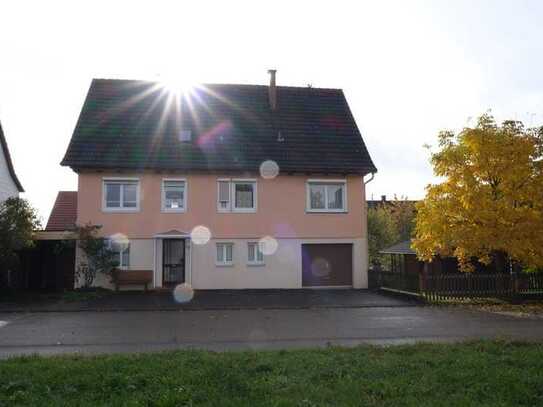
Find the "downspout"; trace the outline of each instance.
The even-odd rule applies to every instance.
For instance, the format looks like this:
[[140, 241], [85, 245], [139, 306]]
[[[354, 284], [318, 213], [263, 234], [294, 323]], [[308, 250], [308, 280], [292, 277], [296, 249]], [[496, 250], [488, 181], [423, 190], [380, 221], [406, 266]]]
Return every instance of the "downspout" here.
[[[363, 186], [364, 198], [366, 202], [364, 202], [364, 208], [366, 212], [366, 218], [362, 220], [366, 233], [366, 237], [364, 245], [365, 257], [366, 260], [362, 259], [362, 264], [364, 268], [364, 265], [366, 269], [367, 283], [366, 288], [369, 288], [369, 261], [368, 242], [368, 238], [369, 238], [367, 229], [367, 200], [365, 196], [366, 192], [366, 185], [374, 179], [374, 172], [372, 172], [370, 178], [366, 181], [363, 180]], [[383, 275], [379, 274], [379, 278]], [[379, 286], [381, 283], [379, 280]]]

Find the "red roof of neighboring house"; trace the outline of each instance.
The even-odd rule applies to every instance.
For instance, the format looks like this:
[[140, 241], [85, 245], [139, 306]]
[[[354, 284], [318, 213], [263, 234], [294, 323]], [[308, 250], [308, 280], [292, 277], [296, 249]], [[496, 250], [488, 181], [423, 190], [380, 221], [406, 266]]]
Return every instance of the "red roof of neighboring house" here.
[[75, 226], [77, 217], [77, 191], [59, 191], [53, 208], [50, 215], [45, 231], [62, 231], [73, 230]]
[[6, 140], [2, 129], [1, 122], [0, 125], [0, 147], [2, 148], [10, 175], [17, 188], [19, 192], [25, 192], [22, 186], [15, 173], [13, 165]]

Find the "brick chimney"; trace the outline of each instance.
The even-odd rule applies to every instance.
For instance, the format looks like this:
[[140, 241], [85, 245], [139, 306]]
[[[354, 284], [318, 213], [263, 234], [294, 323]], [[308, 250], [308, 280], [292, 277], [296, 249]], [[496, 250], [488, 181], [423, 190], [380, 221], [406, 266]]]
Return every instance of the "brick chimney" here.
[[276, 110], [277, 106], [277, 97], [276, 78], [276, 74], [277, 70], [271, 69], [267, 71], [270, 75], [269, 96], [269, 102], [271, 110]]

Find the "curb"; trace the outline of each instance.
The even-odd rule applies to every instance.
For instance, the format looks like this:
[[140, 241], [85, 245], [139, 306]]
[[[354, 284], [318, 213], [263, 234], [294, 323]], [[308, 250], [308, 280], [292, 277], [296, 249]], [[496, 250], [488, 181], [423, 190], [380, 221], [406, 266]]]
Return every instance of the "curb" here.
[[379, 305], [375, 304], [357, 305], [318, 305], [296, 306], [254, 306], [250, 307], [244, 306], [225, 306], [193, 307], [181, 308], [183, 307], [166, 307], [146, 308], [142, 307], [126, 308], [93, 308], [59, 309], [47, 308], [43, 309], [37, 308], [16, 308], [0, 309], [0, 313], [57, 313], [100, 312], [167, 312], [178, 311], [182, 312], [187, 311], [232, 311], [255, 310], [284, 310], [337, 309], [390, 308], [422, 307], [424, 304], [414, 302], [405, 304], [385, 304]]

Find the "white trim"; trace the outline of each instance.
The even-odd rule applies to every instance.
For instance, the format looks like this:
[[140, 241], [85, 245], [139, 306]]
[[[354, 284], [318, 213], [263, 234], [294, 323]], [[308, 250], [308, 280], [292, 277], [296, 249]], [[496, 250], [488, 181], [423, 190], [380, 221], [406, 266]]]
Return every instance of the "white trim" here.
[[[187, 210], [187, 204], [188, 184], [186, 178], [162, 178], [161, 183], [161, 212], [166, 213], [185, 213]], [[165, 192], [164, 183], [169, 181], [180, 182], [184, 182], [183, 201], [183, 208], [165, 208]]]
[[[186, 238], [188, 239], [185, 239], [185, 284], [190, 285], [188, 286], [192, 287], [192, 253], [193, 249], [192, 245], [192, 241], [190, 238]], [[187, 250], [188, 252], [188, 257], [187, 254]]]
[[[184, 250], [184, 266], [185, 274], [184, 283], [190, 286], [192, 281], [192, 274], [191, 270], [192, 262], [192, 246], [191, 242], [190, 235], [160, 235], [158, 234], [154, 236], [155, 246], [155, 262], [156, 280], [158, 280], [158, 273], [160, 273], [160, 286], [155, 283], [155, 287], [159, 288], [164, 287], [164, 275], [163, 273], [164, 269], [163, 265], [164, 263], [163, 250], [164, 240], [172, 239], [179, 240], [183, 240]], [[160, 255], [161, 262], [158, 265], [157, 256], [157, 244], [160, 239], [161, 243], [161, 249], [162, 253]]]
[[[231, 212], [232, 201], [231, 192], [231, 179], [227, 178], [218, 178], [216, 183], [217, 185], [217, 198], [216, 202], [217, 206], [217, 212], [222, 213], [227, 213]], [[219, 199], [220, 197], [220, 188], [219, 186], [220, 182], [228, 182], [229, 188], [228, 186], [229, 197], [228, 204], [226, 208], [221, 208]]]
[[[256, 213], [258, 205], [258, 183], [256, 178], [217, 178], [217, 197], [216, 201], [217, 205], [217, 213]], [[253, 208], [237, 208], [235, 204], [235, 184], [253, 184]], [[219, 200], [220, 193], [219, 182], [229, 182], [229, 200], [227, 208], [221, 208]]]
[[[264, 254], [261, 249], [262, 244], [258, 241], [247, 241], [246, 247], [247, 251], [246, 254], [247, 263], [246, 261], [247, 266], [265, 266], [264, 255]], [[256, 247], [255, 254], [255, 259], [254, 261], [250, 261], [248, 256], [249, 252], [249, 245], [252, 245], [253, 243]], [[258, 253], [259, 251], [262, 255], [262, 261], [258, 261]]]
[[[140, 211], [140, 203], [141, 195], [140, 191], [141, 187], [141, 180], [137, 177], [102, 177], [102, 212], [111, 213], [134, 213]], [[107, 207], [106, 196], [106, 184], [109, 182], [114, 182], [118, 183], [122, 186], [122, 181], [126, 181], [130, 183], [136, 183], [136, 208], [129, 208], [122, 207], [123, 201], [122, 203], [123, 196], [122, 187], [120, 190], [120, 207], [116, 207], [112, 208]]]
[[[348, 213], [348, 207], [347, 200], [348, 202], [347, 180], [345, 179], [308, 179], [306, 182], [306, 213]], [[310, 186], [313, 184], [343, 184], [343, 201], [344, 207], [339, 209], [330, 209], [326, 208], [318, 209], [311, 209]], [[325, 196], [324, 198], [325, 206], [328, 206], [327, 191], [325, 187]]]
[[[255, 179], [231, 179], [231, 211], [234, 213], [257, 213], [257, 197], [258, 193], [257, 180]], [[253, 208], [237, 208], [236, 203], [235, 188], [236, 184], [249, 184], [253, 185]]]
[[190, 238], [190, 233], [182, 233], [178, 234], [156, 234], [152, 237], [154, 238], [167, 239], [169, 238], [172, 239], [180, 239]]
[[[123, 244], [119, 244], [117, 243], [119, 246], [119, 250], [113, 250], [112, 246], [115, 242], [116, 243], [114, 238], [111, 237], [113, 236], [109, 236], [108, 235], [107, 240], [108, 249], [118, 254], [119, 256], [119, 265], [116, 267], [120, 270], [130, 270], [131, 260], [131, 241], [127, 238], [128, 243], [124, 249], [123, 251]], [[129, 265], [125, 266], [122, 264], [123, 258], [123, 253], [127, 248], [128, 250], [128, 264]]]
[[153, 249], [154, 247], [153, 254], [153, 281], [152, 283], [154, 288], [157, 288], [157, 262], [157, 241], [158, 239], [157, 238], [153, 238]]
[[[215, 244], [215, 265], [219, 267], [232, 267], [234, 264], [234, 242], [230, 241], [216, 241]], [[223, 247], [223, 262], [219, 262], [217, 259], [217, 251], [218, 245], [222, 245]], [[232, 247], [232, 260], [227, 262], [226, 258], [226, 245], [231, 245]]]

